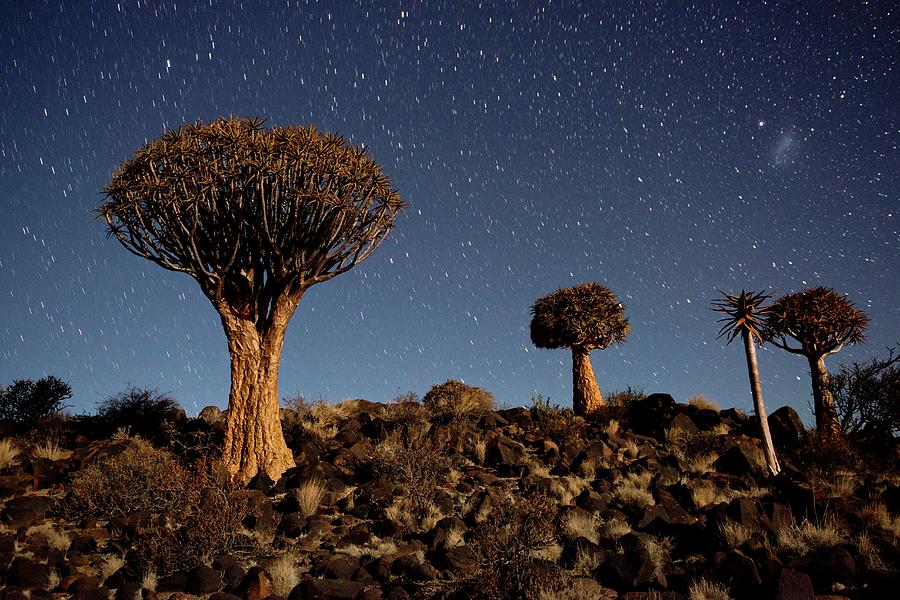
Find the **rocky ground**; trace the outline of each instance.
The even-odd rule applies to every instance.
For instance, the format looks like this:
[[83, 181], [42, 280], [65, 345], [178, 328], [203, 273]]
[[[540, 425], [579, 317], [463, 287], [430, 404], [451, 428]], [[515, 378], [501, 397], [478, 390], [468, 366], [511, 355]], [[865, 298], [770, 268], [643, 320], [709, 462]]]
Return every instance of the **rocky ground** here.
[[90, 417], [59, 419], [29, 433], [10, 433], [21, 455], [0, 465], [0, 597], [5, 598], [352, 598], [600, 598], [733, 599], [894, 598], [900, 586], [900, 478], [896, 443], [862, 451], [811, 437], [792, 408], [780, 408], [769, 420], [784, 472], [770, 478], [752, 419], [737, 411], [678, 404], [668, 395], [655, 394], [586, 420], [540, 402], [531, 407], [489, 411], [471, 405], [435, 411], [409, 399], [383, 405], [364, 401], [294, 406], [283, 411], [285, 435], [298, 463], [276, 483], [259, 477], [246, 489], [234, 489], [218, 474], [214, 459], [222, 438], [222, 414], [206, 408], [196, 420], [170, 414], [159, 422], [145, 419], [113, 432]]

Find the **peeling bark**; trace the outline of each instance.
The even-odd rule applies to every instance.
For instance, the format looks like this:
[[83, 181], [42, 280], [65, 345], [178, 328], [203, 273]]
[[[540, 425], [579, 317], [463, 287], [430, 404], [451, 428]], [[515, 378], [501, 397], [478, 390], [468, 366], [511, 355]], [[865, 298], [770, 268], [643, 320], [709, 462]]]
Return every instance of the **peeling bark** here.
[[824, 362], [825, 356], [807, 356], [810, 368], [816, 420], [816, 429], [819, 434], [831, 437], [841, 436], [841, 430], [834, 399], [829, 387], [829, 376]]
[[772, 475], [777, 475], [781, 469], [775, 451], [768, 423], [766, 410], [762, 393], [755, 345], [751, 336], [745, 330], [742, 334], [744, 344], [750, 382], [755, 411], [760, 426], [763, 442], [763, 447], [768, 467]]
[[573, 409], [576, 415], [585, 415], [606, 405], [599, 388], [590, 359], [590, 350], [583, 347], [572, 347], [573, 363]]
[[228, 340], [231, 363], [231, 381], [224, 450], [224, 466], [238, 482], [245, 484], [260, 472], [265, 472], [273, 481], [277, 481], [285, 470], [295, 465], [292, 453], [286, 444], [281, 426], [278, 387], [278, 374], [285, 331], [290, 315], [283, 316], [270, 324], [265, 323], [260, 328], [256, 319], [236, 314], [226, 308], [220, 314]]

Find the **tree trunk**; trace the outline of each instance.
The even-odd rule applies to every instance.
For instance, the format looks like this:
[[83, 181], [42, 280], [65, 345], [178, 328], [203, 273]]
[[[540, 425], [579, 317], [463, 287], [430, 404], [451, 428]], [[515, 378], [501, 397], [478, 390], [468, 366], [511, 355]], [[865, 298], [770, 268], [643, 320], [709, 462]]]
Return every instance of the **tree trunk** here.
[[808, 356], [811, 374], [817, 433], [829, 437], [836, 437], [841, 435], [841, 430], [834, 399], [829, 386], [829, 376], [824, 361], [824, 356]]
[[573, 361], [573, 409], [575, 414], [583, 416], [606, 405], [599, 389], [590, 359], [590, 350], [579, 347], [572, 347]]
[[763, 398], [759, 374], [756, 347], [751, 336], [743, 331], [742, 336], [744, 342], [747, 365], [755, 411], [760, 426], [767, 465], [772, 475], [777, 475], [781, 469], [775, 451], [768, 423], [766, 410]]
[[278, 387], [278, 376], [281, 353], [288, 317], [277, 321], [259, 332], [256, 319], [249, 319], [232, 311], [222, 310], [220, 314], [228, 340], [231, 363], [231, 382], [224, 448], [224, 466], [238, 482], [245, 484], [260, 472], [265, 472], [273, 481], [277, 481], [285, 470], [295, 465], [292, 453], [286, 444], [281, 426]]

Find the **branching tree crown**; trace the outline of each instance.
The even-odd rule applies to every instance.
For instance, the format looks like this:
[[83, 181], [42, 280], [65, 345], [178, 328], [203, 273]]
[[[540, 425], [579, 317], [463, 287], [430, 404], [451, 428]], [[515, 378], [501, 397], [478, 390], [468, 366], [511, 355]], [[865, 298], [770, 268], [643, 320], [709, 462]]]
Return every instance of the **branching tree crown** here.
[[398, 213], [406, 207], [378, 164], [372, 162], [366, 151], [346, 144], [342, 137], [320, 132], [312, 127], [263, 128], [259, 119], [220, 118], [212, 122], [185, 125], [146, 144], [118, 169], [104, 190], [108, 200], [96, 209], [113, 235], [130, 251], [167, 269], [192, 275], [213, 303], [255, 301], [262, 316], [280, 294], [300, 291], [346, 271], [370, 255], [387, 236]]
[[530, 327], [532, 341], [537, 347], [550, 349], [578, 347], [587, 350], [604, 349], [613, 344], [621, 344], [630, 332], [630, 324], [624, 312], [624, 307], [613, 292], [600, 283], [583, 283], [570, 288], [562, 288], [536, 301], [532, 308], [532, 319]]
[[[823, 357], [838, 352], [845, 344], [856, 344], [862, 342], [870, 318], [834, 289], [819, 286], [780, 297], [769, 307], [765, 337], [780, 348], [795, 353], [815, 357]], [[799, 342], [799, 347], [788, 345], [788, 336]]]

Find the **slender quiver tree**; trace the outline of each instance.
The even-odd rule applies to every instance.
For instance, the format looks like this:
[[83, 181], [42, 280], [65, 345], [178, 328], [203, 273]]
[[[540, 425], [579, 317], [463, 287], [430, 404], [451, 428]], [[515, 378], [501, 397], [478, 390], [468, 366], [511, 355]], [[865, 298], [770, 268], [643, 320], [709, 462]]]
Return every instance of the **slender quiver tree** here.
[[630, 325], [624, 313], [624, 307], [613, 292], [600, 283], [584, 283], [571, 288], [562, 288], [536, 301], [531, 310], [533, 316], [530, 327], [532, 341], [538, 348], [570, 348], [573, 356], [573, 409], [576, 414], [584, 415], [605, 405], [590, 360], [590, 351], [596, 349], [606, 349], [609, 345], [622, 343], [630, 331]]
[[[860, 343], [863, 339], [869, 320], [868, 316], [835, 290], [819, 286], [778, 298], [770, 307], [764, 336], [778, 347], [792, 353], [804, 355], [809, 363], [811, 375], [817, 431], [824, 436], [838, 436], [841, 432], [834, 399], [830, 389], [828, 373], [824, 362], [826, 357], [840, 351], [844, 345]], [[797, 342], [799, 346], [788, 345], [788, 336]]]
[[755, 412], [760, 426], [767, 465], [772, 475], [777, 475], [781, 469], [777, 458], [768, 424], [767, 415], [762, 393], [756, 350], [756, 344], [763, 345], [763, 338], [761, 333], [768, 308], [762, 304], [771, 296], [761, 293], [743, 291], [737, 296], [720, 291], [725, 298], [713, 300], [713, 310], [727, 315], [717, 321], [724, 323], [719, 332], [718, 339], [727, 335], [727, 344], [730, 344], [739, 334], [743, 341]]
[[406, 207], [379, 165], [373, 162], [365, 151], [346, 144], [343, 138], [308, 127], [263, 128], [261, 120], [230, 118], [183, 126], [148, 143], [119, 167], [104, 190], [107, 199], [96, 210], [108, 226], [108, 232], [133, 253], [166, 268], [195, 278], [219, 315], [227, 338], [231, 361], [231, 383], [224, 452], [225, 467], [241, 482], [246, 482], [262, 471], [274, 480], [295, 463], [284, 439], [279, 416], [278, 373], [286, 327], [306, 289], [348, 270], [372, 254], [390, 233], [395, 217]]

